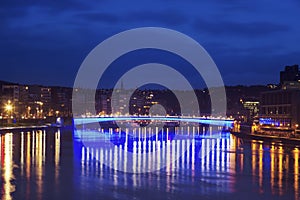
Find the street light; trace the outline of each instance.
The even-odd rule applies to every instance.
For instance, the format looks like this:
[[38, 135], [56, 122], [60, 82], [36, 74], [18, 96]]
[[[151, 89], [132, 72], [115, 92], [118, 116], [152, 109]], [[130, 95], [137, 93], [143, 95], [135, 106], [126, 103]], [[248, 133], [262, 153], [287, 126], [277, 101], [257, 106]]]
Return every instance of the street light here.
[[5, 106], [5, 110], [8, 112], [11, 112], [13, 108], [14, 107], [10, 104], [6, 104]]
[[13, 105], [12, 105], [10, 100], [8, 100], [7, 104], [4, 105], [4, 108], [7, 113], [7, 117], [8, 115], [7, 119], [8, 121], [7, 122], [8, 124], [11, 123], [11, 119], [13, 118], [12, 113], [14, 108]]
[[12, 105], [10, 100], [9, 99], [7, 104], [5, 104], [5, 108], [4, 106], [6, 113], [7, 111], [8, 115], [11, 115], [11, 113], [13, 109], [13, 105]]

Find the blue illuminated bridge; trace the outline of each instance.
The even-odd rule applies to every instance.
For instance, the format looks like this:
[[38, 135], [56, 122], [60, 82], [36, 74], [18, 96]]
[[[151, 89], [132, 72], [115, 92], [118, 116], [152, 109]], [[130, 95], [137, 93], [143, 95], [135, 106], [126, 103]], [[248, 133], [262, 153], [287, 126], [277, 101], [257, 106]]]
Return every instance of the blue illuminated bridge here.
[[138, 121], [152, 121], [171, 122], [182, 122], [195, 123], [211, 125], [220, 126], [232, 127], [233, 125], [234, 119], [230, 118], [212, 117], [202, 117], [180, 116], [104, 116], [106, 117], [99, 116], [96, 116], [92, 117], [83, 117], [75, 118], [74, 121], [75, 125], [80, 125], [94, 123], [101, 122], [122, 121], [133, 121], [131, 122]]

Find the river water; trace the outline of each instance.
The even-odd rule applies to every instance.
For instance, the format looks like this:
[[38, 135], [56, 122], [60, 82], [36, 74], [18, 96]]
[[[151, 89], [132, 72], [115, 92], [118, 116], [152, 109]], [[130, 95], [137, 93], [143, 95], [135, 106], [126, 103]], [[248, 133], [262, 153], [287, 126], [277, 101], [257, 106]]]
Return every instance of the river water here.
[[[163, 133], [161, 137], [143, 138], [131, 138], [126, 135], [119, 135], [109, 132], [103, 138], [91, 137], [95, 145], [100, 139], [113, 144], [114, 149], [106, 149], [101, 145], [88, 146], [82, 139], [82, 135], [91, 134], [89, 135], [101, 134], [96, 131], [88, 131], [78, 132], [71, 129], [47, 129], [41, 130], [9, 131], [1, 133], [0, 147], [1, 179], [1, 194], [0, 199], [22, 199], [26, 200], [41, 199], [175, 199], [300, 199], [299, 178], [299, 147], [275, 143], [241, 139], [220, 130], [215, 130], [207, 135], [193, 135], [187, 138], [173, 139], [172, 133]], [[131, 163], [127, 161], [127, 152], [140, 152], [141, 156], [134, 157]], [[153, 152], [154, 147], [163, 147], [163, 151], [155, 156], [146, 152]], [[165, 162], [169, 157], [172, 162]], [[110, 162], [110, 166], [105, 164]]]

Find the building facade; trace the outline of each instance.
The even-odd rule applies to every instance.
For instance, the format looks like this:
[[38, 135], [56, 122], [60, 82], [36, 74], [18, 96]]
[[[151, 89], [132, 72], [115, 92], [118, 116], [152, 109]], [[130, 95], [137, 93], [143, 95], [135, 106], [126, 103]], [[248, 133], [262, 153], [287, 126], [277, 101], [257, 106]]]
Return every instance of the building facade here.
[[281, 127], [294, 128], [298, 128], [300, 121], [300, 89], [287, 90], [281, 89], [283, 90], [278, 90], [262, 93], [261, 99], [261, 103], [260, 124], [268, 126], [266, 125]]
[[300, 75], [299, 66], [297, 65], [294, 65], [290, 66], [286, 66], [284, 71], [281, 71], [280, 74], [280, 84], [283, 85], [288, 82], [290, 83], [295, 82], [300, 82]]
[[300, 85], [299, 68], [297, 64], [292, 66], [286, 66], [284, 71], [280, 71], [280, 87], [273, 90], [261, 93], [260, 109], [259, 120], [259, 125], [260, 131], [277, 135], [290, 136], [297, 134], [297, 137], [300, 136], [300, 131], [299, 127], [300, 123]]

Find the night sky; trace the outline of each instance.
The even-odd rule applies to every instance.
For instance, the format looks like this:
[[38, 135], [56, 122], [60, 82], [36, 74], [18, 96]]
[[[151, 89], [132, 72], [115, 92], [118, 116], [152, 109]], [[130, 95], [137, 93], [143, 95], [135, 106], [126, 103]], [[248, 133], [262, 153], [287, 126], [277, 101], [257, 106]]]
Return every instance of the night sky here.
[[290, 0], [284, 1], [274, 0], [243, 1], [231, 0], [212, 0], [204, 2], [188, 0], [182, 1], [176, 0], [154, 1], [111, 1], [105, 0], [83, 1], [70, 0], [64, 1], [42, 0], [35, 1], [31, 0], [1, 0], [0, 7], [0, 24], [1, 28], [0, 35], [0, 63], [1, 69], [0, 80], [29, 84], [36, 84], [66, 86], [72, 86], [74, 82], [77, 71], [83, 60], [92, 49], [102, 41], [116, 33], [133, 28], [149, 26], [165, 27], [179, 31], [195, 39], [207, 50], [218, 66], [226, 85], [247, 84], [245, 85], [279, 83], [279, 71], [283, 69], [285, 65], [291, 65], [300, 63], [300, 4], [299, 0]]

